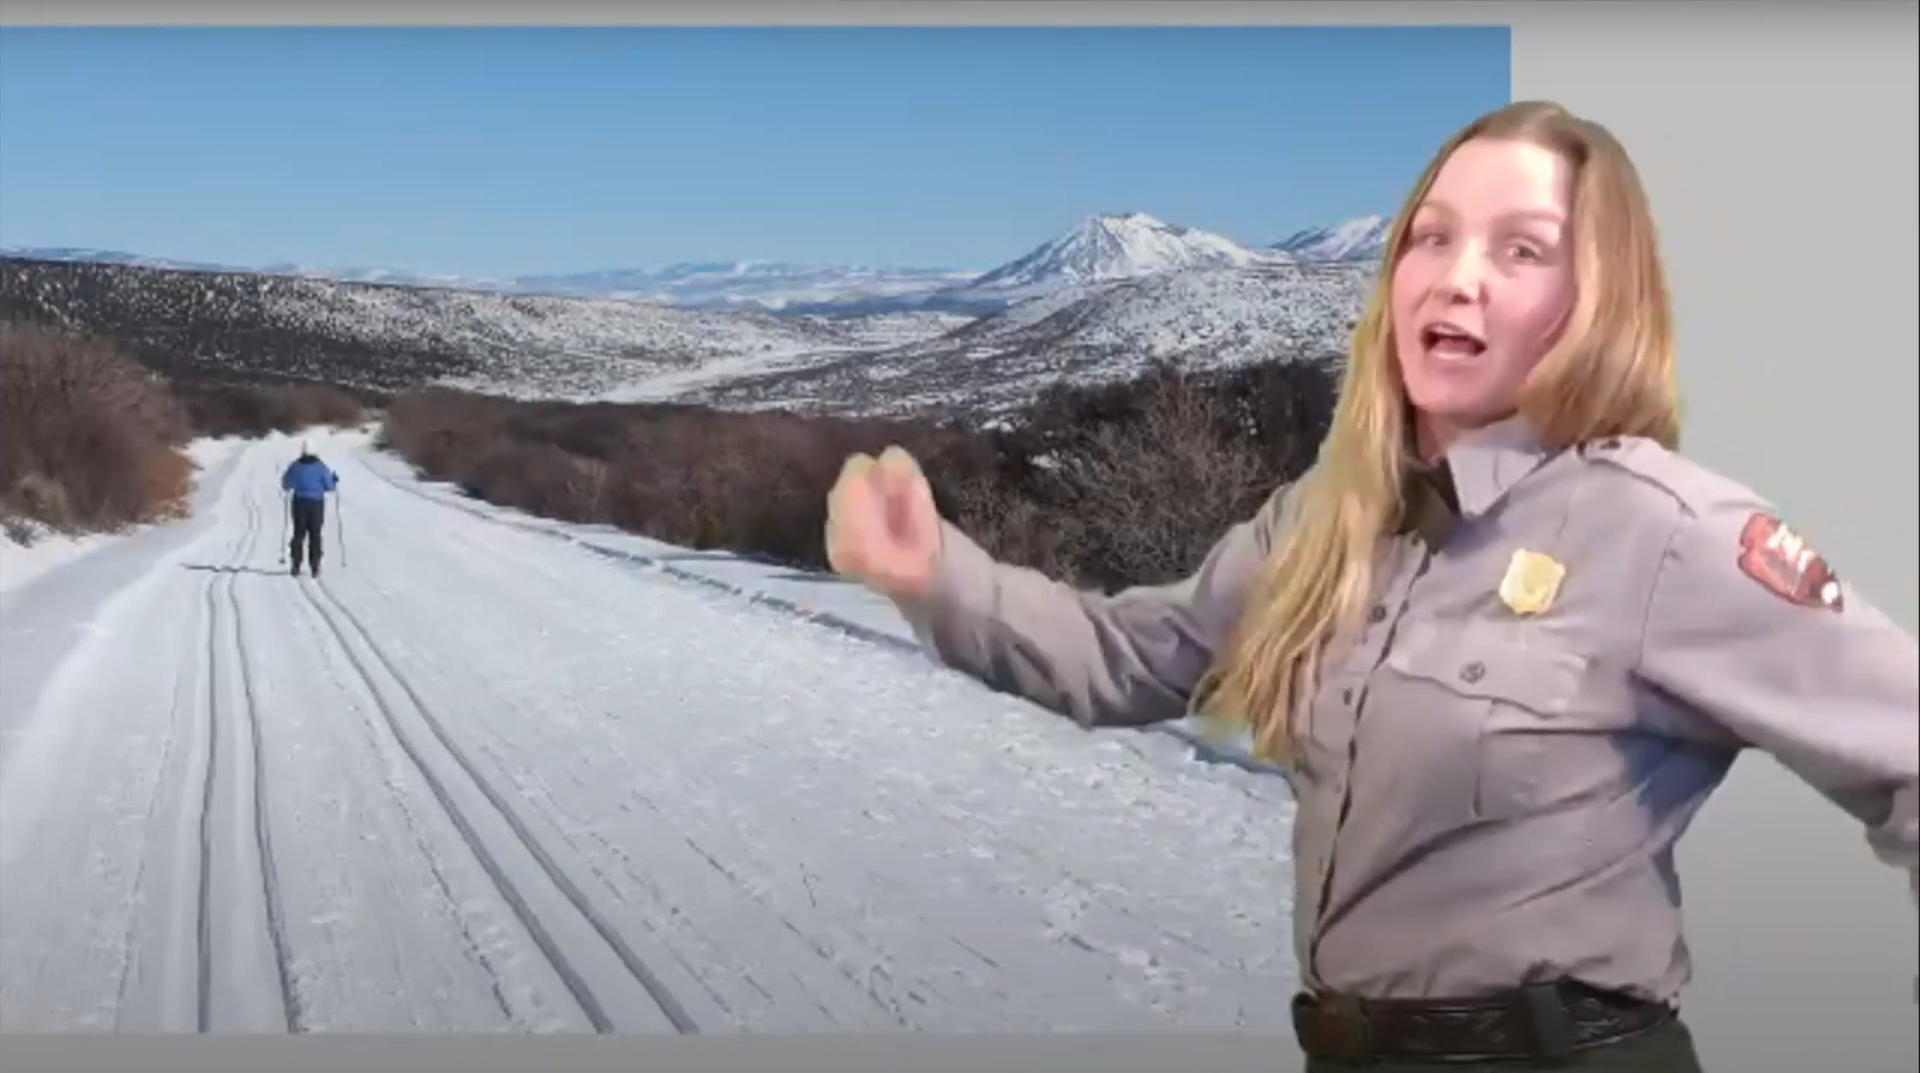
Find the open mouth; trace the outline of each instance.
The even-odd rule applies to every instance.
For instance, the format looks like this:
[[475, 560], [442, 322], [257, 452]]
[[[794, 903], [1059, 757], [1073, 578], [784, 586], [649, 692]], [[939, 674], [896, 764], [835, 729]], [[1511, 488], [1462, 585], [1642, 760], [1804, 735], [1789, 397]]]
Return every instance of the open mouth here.
[[1478, 336], [1454, 325], [1445, 323], [1434, 323], [1422, 329], [1420, 338], [1423, 347], [1428, 353], [1441, 358], [1459, 359], [1476, 357], [1485, 351], [1487, 345]]

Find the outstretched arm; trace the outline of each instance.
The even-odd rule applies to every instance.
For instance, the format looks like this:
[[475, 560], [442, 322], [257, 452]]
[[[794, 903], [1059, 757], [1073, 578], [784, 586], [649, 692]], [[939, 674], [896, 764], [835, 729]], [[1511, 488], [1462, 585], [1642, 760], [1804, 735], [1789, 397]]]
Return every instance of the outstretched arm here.
[[1213, 661], [1286, 523], [1287, 489], [1276, 492], [1254, 516], [1230, 528], [1188, 577], [1169, 584], [1137, 587], [1110, 595], [1077, 589], [1031, 569], [998, 562], [954, 525], [942, 521], [942, 550], [931, 596], [898, 605], [924, 647], [942, 662], [1004, 692], [1015, 694], [1088, 725], [1140, 726], [1183, 717], [1194, 687]]
[[1684, 521], [1672, 540], [1648, 610], [1640, 671], [1643, 678], [1777, 760], [1863, 824], [1868, 844], [1883, 862], [1906, 871], [1911, 893], [1920, 903], [1920, 643], [1848, 584], [1763, 502], [1727, 499]]

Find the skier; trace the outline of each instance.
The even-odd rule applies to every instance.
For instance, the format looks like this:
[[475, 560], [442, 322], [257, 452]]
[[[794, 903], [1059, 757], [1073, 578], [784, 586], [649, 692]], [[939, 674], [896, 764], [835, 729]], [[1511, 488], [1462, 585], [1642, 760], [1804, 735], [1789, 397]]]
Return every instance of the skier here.
[[317, 578], [320, 574], [326, 493], [338, 490], [338, 475], [313, 453], [311, 441], [302, 440], [301, 455], [286, 469], [282, 479], [283, 490], [291, 494], [292, 529], [291, 554], [291, 573], [296, 577], [300, 576], [303, 544], [308, 554], [312, 575]]

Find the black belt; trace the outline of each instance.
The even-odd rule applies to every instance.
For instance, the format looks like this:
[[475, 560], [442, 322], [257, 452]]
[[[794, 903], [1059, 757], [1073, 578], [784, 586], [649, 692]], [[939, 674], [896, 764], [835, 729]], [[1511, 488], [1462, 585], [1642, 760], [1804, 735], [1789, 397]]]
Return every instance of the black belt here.
[[1292, 1002], [1292, 1018], [1301, 1050], [1310, 1058], [1335, 1061], [1410, 1060], [1474, 1062], [1566, 1060], [1577, 1052], [1635, 1037], [1675, 1017], [1673, 1007], [1573, 983], [1543, 985], [1478, 999], [1442, 1000], [1409, 999], [1375, 1000], [1328, 994], [1300, 994]]

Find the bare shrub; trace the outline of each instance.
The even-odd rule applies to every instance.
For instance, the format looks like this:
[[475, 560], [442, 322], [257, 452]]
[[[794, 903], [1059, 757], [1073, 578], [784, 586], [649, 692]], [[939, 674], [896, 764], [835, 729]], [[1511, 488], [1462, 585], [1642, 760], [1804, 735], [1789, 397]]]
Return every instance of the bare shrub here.
[[1058, 513], [1079, 523], [1063, 534], [1063, 553], [1082, 582], [1108, 587], [1171, 581], [1193, 570], [1225, 529], [1250, 514], [1273, 488], [1275, 474], [1250, 437], [1237, 426], [1237, 411], [1228, 397], [1175, 370], [1159, 370], [1149, 380], [1137, 410], [1123, 418], [1090, 425], [1055, 453], [1039, 481], [1042, 495]]
[[120, 354], [110, 343], [38, 326], [10, 323], [0, 325], [0, 509], [69, 532], [107, 530], [173, 516], [182, 510], [194, 467], [179, 449], [191, 435], [188, 419], [162, 379]]
[[939, 511], [1003, 561], [1029, 566], [1075, 584], [1109, 589], [1176, 578], [1193, 568], [1220, 534], [1310, 461], [1331, 411], [1332, 381], [1317, 365], [1276, 365], [1201, 375], [1162, 365], [1128, 384], [1050, 389], [1007, 430], [988, 431], [928, 420], [852, 420], [774, 412], [723, 412], [690, 405], [526, 403], [439, 389], [402, 395], [387, 406], [379, 439], [432, 478], [454, 482], [476, 497], [557, 519], [607, 523], [689, 549], [724, 551], [824, 570], [825, 497], [847, 455], [897, 444], [915, 453], [930, 479]]
[[182, 403], [197, 434], [209, 436], [262, 437], [274, 432], [289, 433], [318, 426], [353, 427], [367, 420], [367, 403], [348, 391], [331, 385], [296, 383], [253, 384], [175, 381], [172, 389]]

